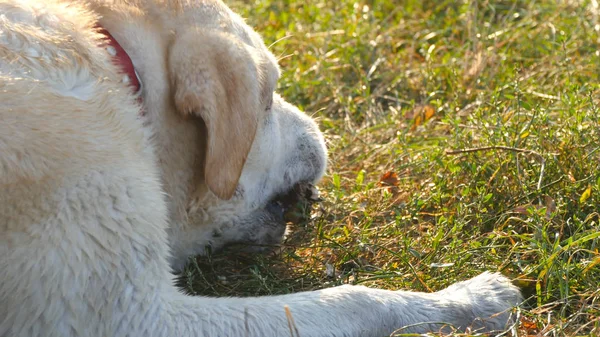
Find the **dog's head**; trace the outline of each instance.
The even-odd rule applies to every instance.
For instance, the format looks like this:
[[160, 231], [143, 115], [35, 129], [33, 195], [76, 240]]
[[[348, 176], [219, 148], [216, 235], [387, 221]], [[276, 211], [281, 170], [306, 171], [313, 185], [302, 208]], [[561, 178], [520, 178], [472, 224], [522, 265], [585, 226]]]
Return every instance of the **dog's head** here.
[[326, 165], [326, 151], [322, 135], [314, 121], [295, 107], [287, 103], [274, 92], [279, 75], [278, 63], [259, 35], [246, 25], [243, 20], [219, 1], [170, 1], [146, 0], [135, 5], [135, 11], [116, 10], [129, 14], [111, 18], [107, 15], [103, 26], [113, 26], [135, 63], [145, 88], [143, 97], [147, 117], [155, 132], [154, 141], [170, 209], [171, 226], [169, 232], [174, 267], [179, 270], [190, 255], [203, 254], [208, 246], [215, 250], [228, 243], [248, 243], [256, 245], [272, 245], [280, 242], [285, 232], [283, 213], [286, 206], [281, 196], [297, 193], [311, 193], [307, 189], [323, 176]]

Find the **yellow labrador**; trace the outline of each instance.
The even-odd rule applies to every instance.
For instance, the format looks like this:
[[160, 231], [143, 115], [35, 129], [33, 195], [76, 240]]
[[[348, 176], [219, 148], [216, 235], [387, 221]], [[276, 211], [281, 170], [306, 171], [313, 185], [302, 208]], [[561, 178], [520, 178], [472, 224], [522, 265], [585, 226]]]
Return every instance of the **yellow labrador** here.
[[487, 273], [435, 293], [397, 292], [349, 286], [283, 296], [251, 298], [212, 298], [183, 296], [174, 286], [171, 269], [181, 269], [187, 257], [234, 242], [276, 244], [284, 234], [282, 197], [291, 191], [310, 194], [309, 186], [319, 180], [325, 171], [326, 153], [323, 138], [314, 122], [273, 92], [279, 73], [275, 60], [259, 36], [219, 0], [43, 0], [0, 0], [0, 336], [248, 336], [265, 337], [290, 336], [284, 306], [288, 304], [301, 336], [383, 336], [406, 325], [405, 331], [422, 332], [440, 329], [445, 322], [459, 328], [503, 329], [509, 320], [508, 310], [520, 301], [519, 291], [500, 275]]

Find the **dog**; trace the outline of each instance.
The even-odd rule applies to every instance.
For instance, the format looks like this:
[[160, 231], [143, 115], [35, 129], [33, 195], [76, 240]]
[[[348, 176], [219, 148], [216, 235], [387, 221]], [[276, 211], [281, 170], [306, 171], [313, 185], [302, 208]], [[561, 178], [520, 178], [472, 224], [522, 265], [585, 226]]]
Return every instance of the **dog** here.
[[503, 330], [511, 321], [511, 308], [521, 301], [520, 291], [498, 273], [485, 273], [434, 293], [391, 291], [349, 285], [281, 296], [249, 298], [213, 298], [184, 296], [174, 285], [172, 270], [181, 270], [187, 258], [234, 243], [273, 245], [284, 237], [285, 196], [294, 193], [308, 197], [325, 172], [327, 153], [323, 137], [314, 121], [273, 92], [280, 73], [276, 61], [259, 35], [219, 0], [0, 0], [0, 336], [246, 336], [269, 337], [292, 335], [286, 313], [287, 306], [299, 335], [306, 337], [329, 336], [385, 336], [397, 330], [418, 333], [456, 329]]

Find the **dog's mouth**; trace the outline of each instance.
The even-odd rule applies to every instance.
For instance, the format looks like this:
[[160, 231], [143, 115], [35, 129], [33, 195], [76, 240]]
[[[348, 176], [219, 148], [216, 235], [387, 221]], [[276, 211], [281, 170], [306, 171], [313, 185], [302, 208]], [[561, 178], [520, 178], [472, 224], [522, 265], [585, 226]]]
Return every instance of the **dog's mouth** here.
[[299, 216], [304, 217], [313, 204], [322, 201], [317, 187], [310, 183], [300, 182], [295, 185], [286, 193], [278, 195], [269, 202], [266, 206], [267, 211], [284, 222], [296, 222]]
[[244, 231], [237, 231], [240, 235], [237, 240], [229, 243], [227, 247], [239, 251], [247, 253], [276, 252], [281, 248], [281, 244], [284, 240], [289, 230], [288, 224], [292, 223], [297, 224], [308, 218], [313, 204], [320, 201], [318, 189], [313, 185], [309, 183], [298, 183], [287, 192], [276, 196], [262, 208], [256, 211], [245, 220]]

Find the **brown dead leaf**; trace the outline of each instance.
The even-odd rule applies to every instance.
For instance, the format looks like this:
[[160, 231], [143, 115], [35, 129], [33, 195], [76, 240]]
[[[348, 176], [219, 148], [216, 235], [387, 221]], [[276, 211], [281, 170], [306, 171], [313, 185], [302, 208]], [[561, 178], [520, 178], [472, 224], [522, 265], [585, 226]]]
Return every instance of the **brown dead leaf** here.
[[423, 124], [435, 116], [435, 109], [432, 105], [426, 104], [421, 105], [416, 105], [413, 109], [406, 113], [405, 117], [408, 119], [413, 119], [413, 124], [410, 130], [413, 131], [419, 126]]
[[423, 107], [423, 108], [425, 120], [426, 121], [430, 119], [435, 115], [435, 111], [434, 107], [430, 105], [427, 105]]
[[398, 186], [398, 178], [397, 173], [396, 173], [392, 171], [388, 171], [381, 176], [379, 180], [379, 186]]
[[383, 187], [390, 193], [395, 196], [399, 193], [399, 189], [398, 186], [399, 182], [397, 173], [396, 173], [392, 171], [388, 171], [381, 176], [379, 182], [378, 181], [378, 186]]
[[514, 207], [512, 211], [513, 212], [524, 215], [529, 215], [529, 211], [527, 210], [531, 207], [535, 207], [533, 205], [529, 204], [524, 204], [526, 205], [522, 205]]
[[553, 216], [557, 209], [556, 203], [555, 203], [554, 199], [549, 196], [544, 196], [544, 205], [540, 205], [526, 204], [514, 207], [512, 210], [515, 213], [526, 215], [530, 215], [529, 209], [534, 208], [532, 209], [539, 210], [545, 207], [545, 217], [547, 220], [551, 220]]
[[539, 334], [539, 330], [536, 323], [528, 317], [522, 316], [521, 315], [520, 322], [520, 330], [524, 332], [526, 336], [536, 336]]

